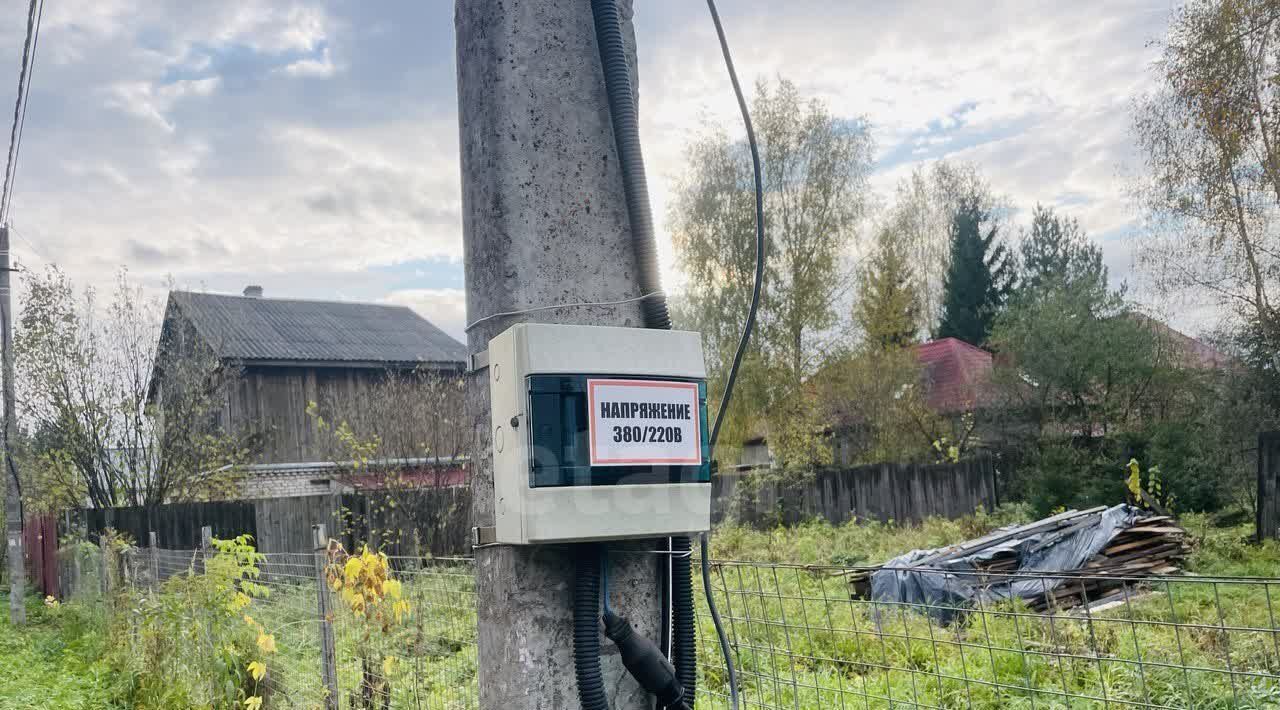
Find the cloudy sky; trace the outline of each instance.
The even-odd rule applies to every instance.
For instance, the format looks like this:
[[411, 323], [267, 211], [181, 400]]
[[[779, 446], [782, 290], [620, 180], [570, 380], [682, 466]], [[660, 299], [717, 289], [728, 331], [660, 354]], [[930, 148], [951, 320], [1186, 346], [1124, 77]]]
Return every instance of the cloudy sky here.
[[[80, 283], [107, 284], [121, 264], [149, 288], [160, 289], [170, 276], [185, 287], [236, 293], [247, 283], [263, 284], [268, 295], [407, 303], [460, 338], [464, 315], [452, 0], [363, 2], [52, 0], [45, 11], [12, 211], [16, 259], [31, 268], [57, 261]], [[829, 102], [836, 114], [868, 117], [879, 149], [873, 185], [883, 199], [913, 166], [943, 157], [973, 161], [1020, 210], [1020, 221], [1038, 200], [1076, 215], [1101, 244], [1115, 277], [1133, 280], [1129, 231], [1135, 216], [1123, 195], [1124, 175], [1135, 167], [1128, 121], [1130, 101], [1147, 86], [1153, 41], [1165, 32], [1171, 0], [941, 0], [937, 2], [721, 0], [721, 12], [744, 80], [782, 75]], [[667, 280], [679, 288], [663, 216], [685, 144], [706, 119], [736, 127], [736, 109], [703, 4], [689, 0], [637, 0], [643, 135]], [[0, 100], [11, 106], [25, 27], [25, 2], [9, 0], [0, 11]]]

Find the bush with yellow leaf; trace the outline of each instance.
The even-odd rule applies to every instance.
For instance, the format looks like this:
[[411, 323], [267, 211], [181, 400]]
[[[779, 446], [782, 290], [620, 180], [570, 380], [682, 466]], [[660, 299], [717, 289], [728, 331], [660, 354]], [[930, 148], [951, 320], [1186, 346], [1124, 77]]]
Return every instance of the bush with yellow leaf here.
[[370, 709], [388, 706], [390, 698], [390, 681], [397, 669], [396, 658], [383, 652], [382, 647], [395, 628], [411, 614], [411, 605], [404, 597], [401, 582], [393, 578], [388, 558], [384, 553], [374, 553], [365, 545], [359, 554], [349, 554], [333, 541], [330, 545], [326, 577], [330, 588], [341, 601], [341, 605], [360, 623], [357, 639], [357, 653], [360, 661], [362, 679], [358, 695], [352, 694], [351, 707]]
[[213, 540], [215, 553], [197, 565], [195, 558], [189, 572], [171, 577], [158, 589], [134, 588], [128, 605], [133, 612], [118, 623], [129, 625], [116, 634], [128, 647], [120, 649], [119, 663], [136, 669], [130, 694], [133, 707], [170, 707], [263, 708], [268, 696], [266, 656], [275, 651], [275, 638], [249, 615], [255, 600], [269, 595], [270, 589], [258, 582], [263, 556], [255, 550], [250, 536], [243, 535], [230, 540]]

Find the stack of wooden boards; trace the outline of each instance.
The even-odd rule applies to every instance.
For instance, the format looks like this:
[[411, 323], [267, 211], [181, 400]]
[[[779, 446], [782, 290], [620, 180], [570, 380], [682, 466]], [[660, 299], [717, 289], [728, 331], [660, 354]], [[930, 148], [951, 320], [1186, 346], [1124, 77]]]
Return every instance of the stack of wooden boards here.
[[1035, 610], [1064, 609], [1105, 599], [1122, 598], [1141, 577], [1175, 573], [1190, 550], [1187, 534], [1170, 516], [1132, 509], [1123, 526], [1081, 565], [1072, 569], [1049, 569], [1035, 562], [1045, 557], [1038, 554], [1078, 534], [1088, 534], [1097, 527], [1109, 508], [1103, 506], [1084, 510], [1071, 510], [1026, 525], [1002, 528], [980, 538], [913, 556], [908, 563], [899, 558], [895, 563], [844, 572], [854, 598], [871, 598], [873, 574], [887, 569], [925, 574], [954, 574], [959, 584], [1021, 597]]

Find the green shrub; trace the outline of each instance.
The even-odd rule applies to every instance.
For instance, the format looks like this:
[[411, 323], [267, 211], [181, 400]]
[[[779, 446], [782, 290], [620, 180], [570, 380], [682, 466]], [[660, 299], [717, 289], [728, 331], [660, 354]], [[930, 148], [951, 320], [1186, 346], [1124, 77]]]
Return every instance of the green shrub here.
[[275, 639], [248, 614], [254, 599], [268, 596], [268, 590], [256, 582], [261, 558], [246, 535], [230, 540], [213, 540], [216, 554], [202, 563], [202, 569], [172, 576], [156, 591], [138, 587], [127, 588], [115, 605], [127, 611], [112, 616], [112, 635], [117, 641], [111, 660], [131, 681], [127, 696], [132, 706], [151, 708], [188, 707], [243, 708], [246, 700], [262, 696], [265, 689], [249, 671], [250, 662], [271, 664], [268, 658]]

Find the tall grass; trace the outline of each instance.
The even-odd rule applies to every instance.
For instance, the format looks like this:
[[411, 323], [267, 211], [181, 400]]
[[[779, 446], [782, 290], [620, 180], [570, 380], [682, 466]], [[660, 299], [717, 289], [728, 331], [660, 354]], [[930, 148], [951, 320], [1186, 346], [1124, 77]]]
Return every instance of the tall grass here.
[[[120, 680], [103, 657], [107, 646], [102, 610], [91, 606], [62, 606], [51, 610], [33, 598], [27, 605], [28, 624], [20, 628], [11, 627], [7, 614], [0, 615], [0, 710], [39, 708], [50, 710], [93, 710], [126, 707], [118, 702], [121, 692]], [[8, 594], [0, 594], [0, 601], [7, 610]]]
[[[718, 564], [712, 583], [735, 648], [745, 707], [827, 708], [958, 707], [1177, 707], [1181, 708], [1274, 707], [1280, 703], [1280, 635], [1275, 625], [1280, 609], [1280, 583], [1238, 578], [1280, 576], [1280, 544], [1250, 544], [1248, 526], [1217, 528], [1205, 516], [1189, 516], [1184, 522], [1198, 538], [1185, 578], [1136, 586], [1118, 606], [1094, 613], [1080, 610], [1036, 614], [1019, 601], [975, 606], [950, 625], [939, 624], [917, 607], [853, 599], [839, 568], [879, 563], [908, 550], [956, 543], [1025, 517], [1024, 511], [1011, 509], [957, 521], [932, 520], [916, 527], [857, 522], [837, 527], [819, 522], [765, 532], [733, 527], [717, 530], [712, 557], [724, 560], [761, 560], [771, 564]], [[721, 706], [727, 689], [713, 629], [705, 612], [699, 620], [704, 691], [713, 706]]]
[[[734, 648], [745, 708], [1070, 708], [1113, 707], [1243, 708], [1280, 707], [1280, 632], [1274, 624], [1280, 609], [1280, 586], [1256, 578], [1280, 578], [1280, 544], [1248, 542], [1249, 526], [1218, 527], [1206, 516], [1187, 516], [1182, 522], [1196, 538], [1186, 577], [1133, 588], [1129, 602], [1104, 611], [1036, 614], [1019, 601], [977, 606], [945, 626], [915, 607], [853, 599], [840, 569], [881, 562], [908, 550], [955, 543], [1026, 518], [1026, 510], [1010, 508], [957, 521], [931, 520], [914, 527], [861, 521], [838, 526], [818, 522], [766, 531], [724, 526], [713, 536], [713, 559], [724, 560], [713, 569], [713, 588]], [[215, 699], [176, 701], [192, 697], [193, 678], [208, 635], [202, 632], [165, 639], [167, 662], [148, 668], [135, 663], [139, 633], [130, 611], [141, 602], [126, 595], [108, 620], [100, 600], [66, 604], [56, 617], [38, 607], [35, 626], [17, 635], [0, 625], [0, 662], [23, 672], [0, 676], [0, 707], [220, 707]], [[467, 560], [396, 560], [392, 564], [413, 610], [406, 623], [370, 636], [343, 605], [331, 607], [341, 708], [359, 707], [361, 681], [367, 671], [358, 645], [376, 643], [374, 657], [395, 659], [375, 671], [388, 682], [390, 708], [477, 708], [476, 622], [473, 571]], [[277, 651], [269, 656], [264, 708], [321, 708], [325, 695], [320, 670], [320, 630], [314, 576], [305, 555], [296, 560], [268, 556], [260, 580], [270, 593], [253, 600], [248, 612], [276, 638]], [[725, 707], [726, 674], [697, 580], [699, 604], [699, 707]]]

